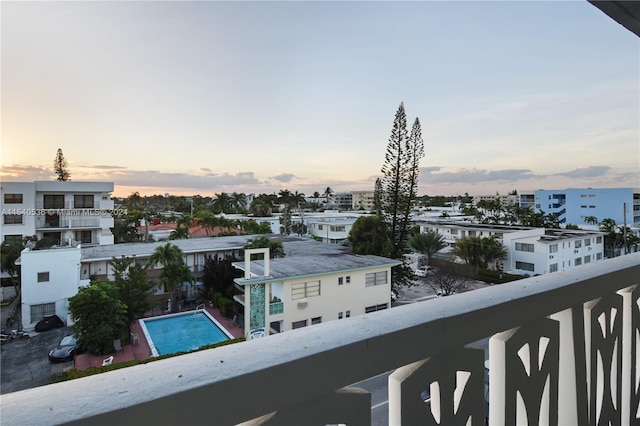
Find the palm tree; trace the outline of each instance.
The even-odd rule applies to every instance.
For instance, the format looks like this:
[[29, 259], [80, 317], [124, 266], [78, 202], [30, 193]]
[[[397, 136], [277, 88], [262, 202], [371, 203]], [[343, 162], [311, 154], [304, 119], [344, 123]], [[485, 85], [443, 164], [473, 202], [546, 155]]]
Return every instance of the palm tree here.
[[326, 198], [326, 203], [329, 203], [329, 198], [334, 191], [329, 187], [327, 187], [324, 192], [324, 194]]
[[427, 265], [428, 266], [433, 255], [447, 246], [443, 236], [434, 230], [429, 230], [425, 233], [420, 233], [415, 235], [410, 238], [409, 243], [410, 247], [417, 252], [426, 255]]
[[505, 258], [507, 254], [507, 250], [495, 236], [489, 237], [468, 237], [457, 240], [454, 245], [452, 253], [461, 258], [470, 265], [482, 269], [487, 269], [490, 264], [495, 267], [497, 262]]
[[279, 200], [278, 201], [282, 204], [290, 205], [292, 197], [292, 193], [289, 190], [285, 189], [279, 191], [278, 196]]
[[237, 215], [240, 209], [245, 209], [246, 207], [247, 202], [246, 198], [246, 194], [242, 193], [233, 192], [231, 195], [231, 204], [234, 209]]
[[271, 216], [274, 206], [274, 197], [278, 198], [274, 195], [261, 194], [254, 199], [249, 209], [250, 213], [257, 217], [266, 217]]
[[216, 198], [213, 201], [212, 205], [215, 212], [220, 213], [226, 213], [230, 210], [231, 202], [232, 198], [227, 193], [223, 192], [219, 194], [216, 194]]
[[195, 281], [189, 269], [185, 263], [183, 258], [184, 254], [180, 248], [170, 243], [157, 247], [149, 258], [149, 263], [152, 265], [162, 264], [163, 268], [159, 278], [165, 289], [165, 292], [170, 291], [170, 296], [171, 310], [176, 312], [177, 308], [176, 300], [177, 300], [176, 294], [180, 285], [184, 282], [193, 282]]
[[593, 216], [587, 216], [585, 217], [584, 218], [584, 222], [587, 224], [596, 225], [598, 224], [598, 220], [597, 217]]
[[299, 211], [300, 209], [300, 205], [306, 202], [305, 193], [301, 193], [296, 190], [294, 194], [292, 194], [291, 199], [292, 204], [294, 204]]

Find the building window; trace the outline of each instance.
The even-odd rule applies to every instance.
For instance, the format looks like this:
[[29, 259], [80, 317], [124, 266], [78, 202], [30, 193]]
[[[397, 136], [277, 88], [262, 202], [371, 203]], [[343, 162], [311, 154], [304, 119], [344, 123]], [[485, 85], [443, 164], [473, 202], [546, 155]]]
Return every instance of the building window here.
[[76, 231], [75, 234], [75, 239], [77, 242], [89, 244], [92, 243], [92, 231], [88, 230], [84, 230], [86, 231]]
[[38, 272], [37, 275], [37, 282], [49, 282], [49, 272]]
[[322, 317], [316, 317], [311, 319], [311, 325], [318, 324], [320, 324], [322, 321]]
[[550, 273], [559, 271], [558, 270], [558, 264], [556, 263], [549, 265], [549, 271]]
[[596, 238], [596, 242], [597, 244], [601, 244], [602, 242], [602, 236], [597, 236]]
[[94, 196], [92, 195], [74, 195], [74, 208], [94, 208]]
[[41, 320], [46, 316], [55, 315], [55, 303], [44, 303], [46, 304], [32, 305], [30, 307], [30, 322], [35, 323]]
[[555, 244], [551, 244], [549, 247], [549, 253], [557, 253], [558, 251], [558, 245], [557, 243]]
[[346, 276], [346, 284], [352, 283], [351, 282], [351, 278], [350, 276]]
[[588, 237], [588, 239], [584, 239], [584, 244], [585, 246], [589, 246], [591, 245], [591, 241]]
[[603, 256], [602, 252], [598, 253], [596, 255], [596, 260], [600, 260], [604, 257]]
[[301, 321], [292, 322], [292, 329], [295, 329], [305, 327], [307, 326], [307, 321], [306, 319]]
[[452, 235], [456, 235], [458, 234], [458, 230], [456, 229], [451, 229], [450, 232]]
[[388, 284], [387, 277], [387, 271], [380, 271], [382, 272], [370, 273], [365, 274], [365, 286], [367, 287]]
[[590, 263], [591, 259], [591, 257], [592, 256], [588, 255], [584, 257], [584, 262], [585, 264]]
[[64, 195], [44, 195], [44, 208], [47, 209], [63, 209], [64, 207]]
[[343, 319], [343, 312], [339, 312], [338, 315], [338, 319]]
[[372, 305], [374, 306], [365, 307], [365, 313], [369, 313], [377, 311], [386, 309], [388, 308], [388, 304], [384, 303], [386, 304]]
[[318, 230], [323, 230], [323, 225], [318, 225]]
[[339, 277], [338, 280], [338, 285], [343, 285], [343, 277]]
[[316, 296], [320, 296], [320, 281], [314, 281], [310, 282], [292, 284], [292, 298], [293, 300]]
[[349, 318], [350, 316], [350, 310], [347, 310], [345, 313], [346, 318]]
[[16, 234], [14, 235], [5, 235], [4, 237], [4, 241], [8, 243], [21, 243], [22, 241], [22, 235], [20, 234]]
[[476, 235], [476, 231], [470, 231], [472, 230], [468, 231], [468, 236], [471, 237], [475, 237]]
[[577, 259], [576, 257], [574, 264], [575, 262], [575, 266], [578, 266], [582, 264], [582, 258], [578, 257]]
[[331, 232], [344, 232], [346, 228], [344, 227], [346, 226], [331, 226], [330, 229]]
[[7, 204], [19, 204], [23, 203], [23, 194], [4, 194], [4, 203]]
[[23, 222], [23, 216], [18, 214], [7, 214], [9, 215], [4, 215], [4, 224], [22, 224]]
[[516, 243], [515, 246], [515, 250], [517, 251], [530, 252], [534, 252], [534, 244], [522, 243]]
[[540, 209], [540, 206], [542, 205], [539, 204], [534, 205], [536, 206], [536, 209]]
[[524, 270], [533, 272], [535, 269], [535, 265], [532, 263], [516, 261], [516, 269]]
[[576, 248], [581, 248], [582, 246], [582, 240], [576, 240], [574, 244], [575, 248], [578, 249]]

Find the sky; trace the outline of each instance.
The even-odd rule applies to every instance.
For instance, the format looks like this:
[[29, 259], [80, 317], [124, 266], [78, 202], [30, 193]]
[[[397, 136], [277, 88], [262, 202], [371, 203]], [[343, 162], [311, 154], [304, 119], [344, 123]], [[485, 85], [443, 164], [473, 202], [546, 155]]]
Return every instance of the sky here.
[[419, 195], [485, 194], [577, 187], [640, 187], [640, 39], [584, 0], [567, 1], [421, 1], [227, 2], [209, 1], [1, 2], [0, 7], [1, 147], [0, 178], [5, 181], [54, 180], [53, 163], [58, 147], [65, 153], [72, 181], [114, 181], [114, 196], [166, 194], [214, 196], [222, 192], [271, 193], [286, 189], [311, 195], [330, 187], [333, 191], [372, 190], [381, 171], [395, 113], [403, 101], [409, 128], [417, 116], [421, 121], [426, 156], [420, 160]]

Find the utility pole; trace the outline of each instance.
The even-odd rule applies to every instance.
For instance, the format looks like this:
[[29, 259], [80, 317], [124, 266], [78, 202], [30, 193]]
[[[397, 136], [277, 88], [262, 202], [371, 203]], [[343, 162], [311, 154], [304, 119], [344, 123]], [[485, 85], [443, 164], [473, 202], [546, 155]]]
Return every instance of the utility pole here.
[[627, 211], [627, 203], [623, 203], [623, 242], [622, 253], [623, 255], [627, 254], [626, 251], [626, 244], [627, 240], [626, 236], [627, 224], [626, 209]]

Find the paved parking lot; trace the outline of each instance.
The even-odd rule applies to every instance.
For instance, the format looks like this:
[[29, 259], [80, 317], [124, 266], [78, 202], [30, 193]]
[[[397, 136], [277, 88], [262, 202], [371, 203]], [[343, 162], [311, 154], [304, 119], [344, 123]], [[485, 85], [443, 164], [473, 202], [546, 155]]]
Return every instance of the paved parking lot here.
[[0, 365], [1, 371], [0, 384], [0, 393], [4, 394], [47, 384], [51, 377], [52, 365], [48, 359], [48, 353], [51, 348], [55, 347], [64, 336], [73, 332], [66, 327], [64, 327], [40, 333], [32, 333], [33, 336], [27, 339], [17, 339], [2, 345], [0, 351]]

